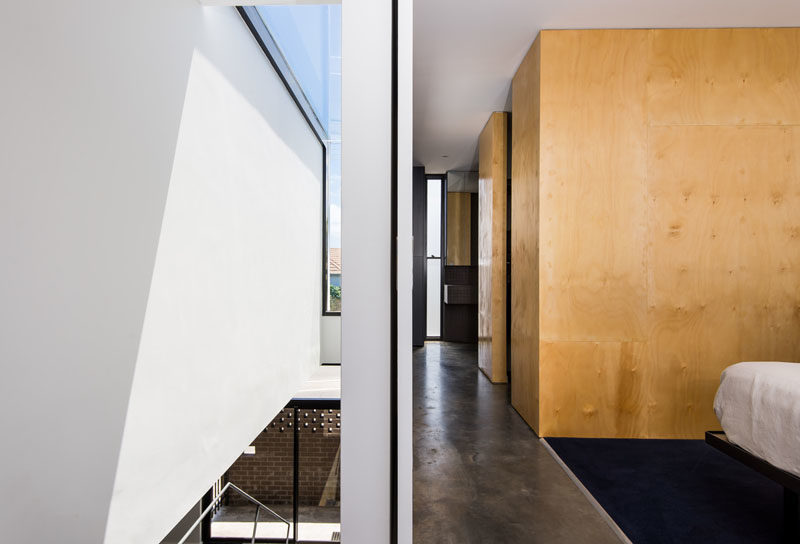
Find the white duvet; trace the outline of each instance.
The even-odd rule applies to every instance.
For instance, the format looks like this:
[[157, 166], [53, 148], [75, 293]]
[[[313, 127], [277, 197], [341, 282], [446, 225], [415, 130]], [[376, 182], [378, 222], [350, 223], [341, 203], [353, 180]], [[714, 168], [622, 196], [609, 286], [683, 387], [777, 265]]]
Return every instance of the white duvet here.
[[719, 388], [714, 401], [714, 410], [729, 440], [753, 454], [780, 468], [800, 476], [800, 363], [770, 362], [743, 362], [731, 366], [723, 371]]

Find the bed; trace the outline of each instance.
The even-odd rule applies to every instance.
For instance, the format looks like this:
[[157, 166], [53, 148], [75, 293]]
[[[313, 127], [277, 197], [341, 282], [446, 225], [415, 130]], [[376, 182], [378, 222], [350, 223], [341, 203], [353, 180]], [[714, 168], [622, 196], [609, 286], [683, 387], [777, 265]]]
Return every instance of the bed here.
[[774, 480], [784, 487], [784, 528], [785, 542], [800, 543], [800, 521], [798, 511], [798, 495], [800, 491], [800, 364], [779, 362], [746, 362], [733, 365], [724, 370], [714, 402], [714, 410], [721, 423], [723, 432], [706, 432], [706, 442], [723, 452]]

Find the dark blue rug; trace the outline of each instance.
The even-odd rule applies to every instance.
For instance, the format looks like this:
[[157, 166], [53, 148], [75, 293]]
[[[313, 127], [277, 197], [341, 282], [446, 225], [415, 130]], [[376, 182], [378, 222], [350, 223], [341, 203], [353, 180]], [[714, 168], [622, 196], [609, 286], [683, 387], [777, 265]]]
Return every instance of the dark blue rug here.
[[782, 504], [782, 487], [701, 441], [691, 440], [647, 440], [549, 438], [545, 439], [631, 540], [635, 544], [709, 543], [742, 544], [775, 544], [781, 542]]

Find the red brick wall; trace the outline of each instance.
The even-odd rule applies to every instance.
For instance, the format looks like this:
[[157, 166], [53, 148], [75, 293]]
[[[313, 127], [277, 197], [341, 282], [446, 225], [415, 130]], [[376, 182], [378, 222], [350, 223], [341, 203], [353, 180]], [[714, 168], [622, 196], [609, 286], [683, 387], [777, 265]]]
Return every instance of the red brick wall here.
[[[276, 504], [291, 504], [293, 488], [294, 409], [285, 407], [253, 442], [256, 451], [255, 455], [241, 455], [226, 473], [226, 479], [267, 505]], [[335, 461], [340, 442], [340, 410], [299, 409], [299, 421], [300, 483], [299, 504], [303, 506], [318, 506]], [[244, 500], [234, 494], [228, 494], [228, 504], [245, 504]], [[335, 502], [339, 502], [339, 482], [337, 469]]]

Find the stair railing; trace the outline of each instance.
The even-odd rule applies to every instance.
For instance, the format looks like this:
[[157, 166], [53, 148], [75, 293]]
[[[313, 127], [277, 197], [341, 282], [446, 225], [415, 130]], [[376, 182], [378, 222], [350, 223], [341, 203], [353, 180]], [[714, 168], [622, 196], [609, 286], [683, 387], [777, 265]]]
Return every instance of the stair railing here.
[[251, 544], [255, 544], [256, 540], [256, 533], [259, 515], [261, 509], [266, 510], [282, 522], [286, 524], [286, 544], [290, 543], [289, 542], [291, 523], [271, 509], [232, 483], [228, 482], [205, 509], [191, 527], [177, 544], [184, 544], [192, 533], [219, 502], [225, 493], [229, 488], [234, 490], [256, 506]]

